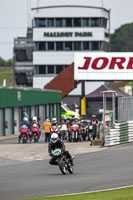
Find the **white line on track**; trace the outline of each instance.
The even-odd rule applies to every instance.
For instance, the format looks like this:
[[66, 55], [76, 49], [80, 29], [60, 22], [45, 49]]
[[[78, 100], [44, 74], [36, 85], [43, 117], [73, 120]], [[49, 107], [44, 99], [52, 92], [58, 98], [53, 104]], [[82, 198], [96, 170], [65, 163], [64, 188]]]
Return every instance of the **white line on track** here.
[[85, 194], [94, 193], [108, 191], [115, 190], [127, 188], [133, 187], [133, 185], [128, 185], [130, 186], [124, 186], [113, 188], [106, 189], [93, 191], [84, 192], [76, 193], [68, 194], [60, 195], [50, 196], [46, 196], [47, 198], [50, 197], [48, 198], [53, 197], [60, 196], [58, 197], [65, 196], [69, 196], [81, 194]]

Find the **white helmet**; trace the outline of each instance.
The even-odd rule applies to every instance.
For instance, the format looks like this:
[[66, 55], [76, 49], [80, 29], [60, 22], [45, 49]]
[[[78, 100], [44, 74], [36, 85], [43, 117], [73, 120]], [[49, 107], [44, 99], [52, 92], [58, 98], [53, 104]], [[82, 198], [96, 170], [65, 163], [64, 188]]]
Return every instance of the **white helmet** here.
[[57, 122], [57, 120], [54, 116], [54, 118], [52, 118], [52, 122]]
[[37, 124], [33, 124], [33, 127], [36, 128], [37, 126]]
[[37, 121], [37, 117], [35, 115], [32, 119], [33, 121]]
[[51, 136], [51, 141], [52, 143], [56, 143], [58, 139], [58, 135], [55, 133], [54, 132]]
[[23, 120], [24, 122], [28, 122], [28, 118], [26, 117], [24, 117]]
[[22, 125], [21, 128], [27, 128], [27, 126], [26, 125]]

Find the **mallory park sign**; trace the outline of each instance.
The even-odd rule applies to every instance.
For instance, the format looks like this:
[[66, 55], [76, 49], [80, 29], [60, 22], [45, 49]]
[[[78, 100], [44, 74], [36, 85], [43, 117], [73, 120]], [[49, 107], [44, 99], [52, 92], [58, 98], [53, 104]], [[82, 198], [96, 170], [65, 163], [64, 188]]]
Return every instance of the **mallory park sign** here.
[[92, 37], [92, 32], [44, 32], [44, 37], [74, 37], [72, 36], [77, 37]]
[[108, 80], [133, 80], [133, 53], [131, 52], [126, 53], [124, 52], [118, 53], [114, 52], [110, 53], [104, 52], [93, 52], [95, 53], [90, 52], [87, 53], [75, 53], [74, 58], [74, 79], [77, 80], [93, 80], [97, 81], [97, 80], [101, 81]]

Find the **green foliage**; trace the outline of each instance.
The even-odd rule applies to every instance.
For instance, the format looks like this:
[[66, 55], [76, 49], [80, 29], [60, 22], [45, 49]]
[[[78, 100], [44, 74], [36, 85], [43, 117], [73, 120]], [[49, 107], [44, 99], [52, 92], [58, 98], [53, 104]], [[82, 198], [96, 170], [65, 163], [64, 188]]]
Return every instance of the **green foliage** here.
[[126, 24], [117, 29], [114, 33], [114, 34], [111, 35], [110, 40], [110, 46], [111, 52], [133, 52], [133, 23], [129, 24]]
[[3, 59], [0, 57], [0, 67], [13, 67], [13, 59], [8, 59], [7, 61]]
[[6, 66], [6, 61], [0, 57], [0, 66]]
[[6, 66], [11, 67], [13, 67], [13, 59], [8, 59], [6, 63]]

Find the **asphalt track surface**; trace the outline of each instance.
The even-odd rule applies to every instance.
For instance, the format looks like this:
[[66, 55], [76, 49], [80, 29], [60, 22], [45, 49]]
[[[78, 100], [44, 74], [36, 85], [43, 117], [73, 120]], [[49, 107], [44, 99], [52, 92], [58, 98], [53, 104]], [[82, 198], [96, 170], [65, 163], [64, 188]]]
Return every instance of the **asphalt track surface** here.
[[83, 192], [92, 191], [117, 187], [122, 186], [133, 185], [133, 143], [129, 144], [108, 148], [102, 151], [84, 154], [76, 155], [75, 161], [74, 172], [73, 176], [69, 174], [65, 175], [62, 175], [57, 166], [49, 166], [48, 160], [34, 161], [26, 163], [22, 162], [13, 162], [9, 160], [7, 161], [0, 157], [0, 161], [9, 163], [4, 166], [0, 166], [0, 200], [13, 200], [25, 198], [39, 197], [55, 195], [67, 194]]

